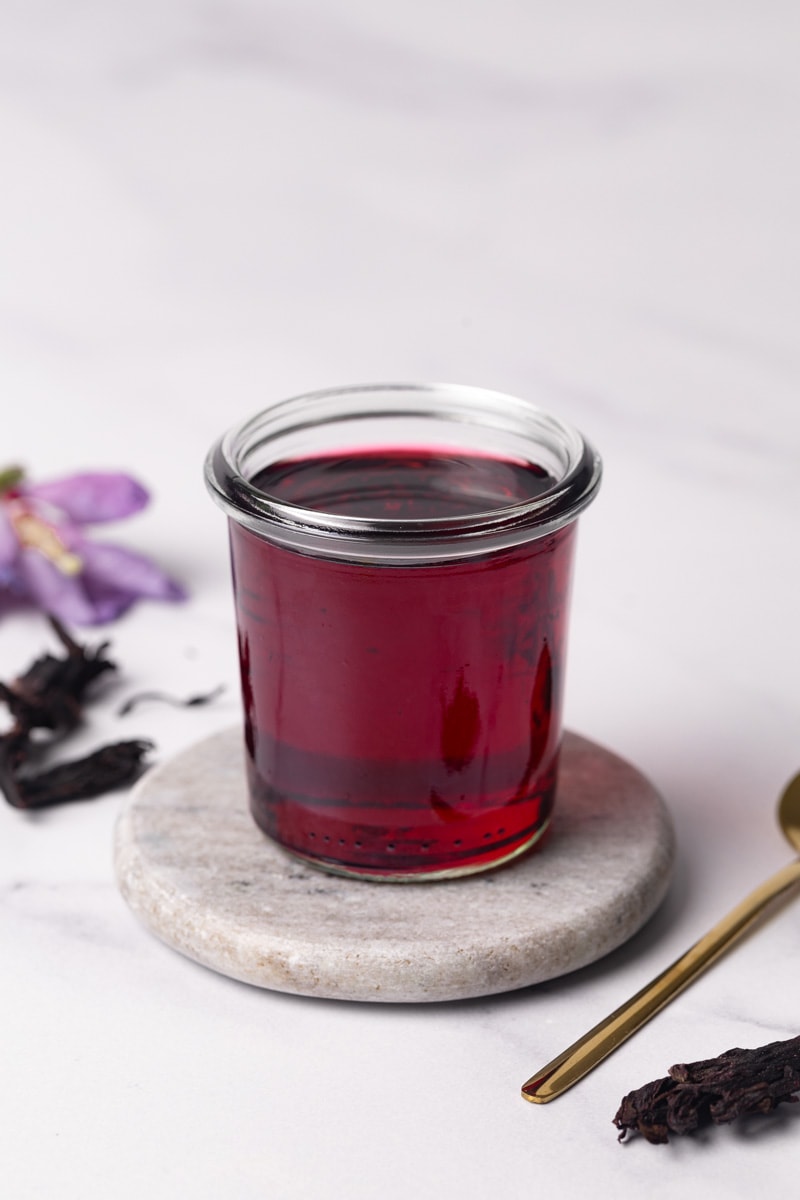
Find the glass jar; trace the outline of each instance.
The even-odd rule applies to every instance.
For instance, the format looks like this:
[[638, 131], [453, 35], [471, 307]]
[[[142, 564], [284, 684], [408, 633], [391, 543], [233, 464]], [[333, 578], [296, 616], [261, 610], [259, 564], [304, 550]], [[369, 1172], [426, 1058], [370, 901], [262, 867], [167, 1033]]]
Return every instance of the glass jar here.
[[570, 583], [576, 518], [596, 493], [601, 473], [600, 458], [578, 432], [526, 400], [463, 386], [392, 384], [331, 389], [277, 402], [228, 432], [211, 450], [205, 467], [209, 490], [228, 515], [244, 709], [246, 755], [251, 812], [261, 829], [290, 853], [329, 871], [378, 880], [449, 878], [492, 867], [524, 852], [540, 838], [550, 820], [557, 780]]

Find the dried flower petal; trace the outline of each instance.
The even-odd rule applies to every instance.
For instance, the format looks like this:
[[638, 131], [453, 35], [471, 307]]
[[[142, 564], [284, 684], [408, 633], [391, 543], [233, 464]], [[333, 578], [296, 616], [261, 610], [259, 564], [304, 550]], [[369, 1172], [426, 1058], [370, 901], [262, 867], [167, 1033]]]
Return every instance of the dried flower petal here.
[[651, 1144], [667, 1143], [670, 1134], [687, 1135], [709, 1124], [724, 1124], [750, 1114], [771, 1112], [782, 1102], [796, 1102], [796, 1095], [800, 1089], [800, 1036], [751, 1049], [733, 1048], [715, 1058], [671, 1067], [667, 1076], [649, 1083], [625, 1095], [614, 1119], [621, 1142], [630, 1133], [641, 1133]]

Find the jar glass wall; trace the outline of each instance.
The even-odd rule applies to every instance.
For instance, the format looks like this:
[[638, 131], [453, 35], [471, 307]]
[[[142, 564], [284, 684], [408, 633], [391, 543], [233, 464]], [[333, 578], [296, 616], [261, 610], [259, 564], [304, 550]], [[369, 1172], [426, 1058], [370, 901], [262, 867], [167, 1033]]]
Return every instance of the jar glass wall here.
[[556, 789], [575, 519], [598, 490], [600, 459], [578, 432], [526, 401], [477, 389], [443, 385], [383, 385], [325, 391], [274, 404], [225, 435], [209, 454], [206, 481], [228, 515], [240, 653], [251, 810], [260, 827], [287, 850], [326, 869], [376, 879], [404, 880], [455, 876], [497, 865], [533, 846], [548, 825]]

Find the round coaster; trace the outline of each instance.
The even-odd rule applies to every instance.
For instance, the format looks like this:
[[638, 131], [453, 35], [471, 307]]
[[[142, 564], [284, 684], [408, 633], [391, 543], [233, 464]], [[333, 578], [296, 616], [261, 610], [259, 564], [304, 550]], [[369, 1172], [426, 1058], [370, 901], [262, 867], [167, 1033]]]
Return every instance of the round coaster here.
[[646, 922], [667, 891], [674, 853], [674, 835], [668, 812], [650, 783], [632, 766], [600, 746], [569, 732], [564, 737], [558, 796], [550, 834], [543, 846], [497, 870], [453, 880], [422, 883], [371, 882], [328, 875], [291, 857], [257, 830], [247, 806], [241, 730], [218, 733], [147, 774], [135, 788], [115, 828], [115, 864], [120, 891], [136, 915], [164, 942], [199, 963], [239, 980], [279, 991], [336, 999], [406, 1002], [451, 1000], [491, 994], [532, 985], [583, 966], [615, 949]]

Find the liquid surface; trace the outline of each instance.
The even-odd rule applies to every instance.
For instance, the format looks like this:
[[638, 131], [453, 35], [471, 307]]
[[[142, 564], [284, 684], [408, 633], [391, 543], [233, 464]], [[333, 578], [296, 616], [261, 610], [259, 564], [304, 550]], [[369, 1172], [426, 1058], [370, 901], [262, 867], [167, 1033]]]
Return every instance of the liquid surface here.
[[555, 480], [540, 466], [495, 459], [487, 456], [395, 449], [376, 451], [363, 451], [344, 456], [333, 455], [304, 460], [283, 460], [262, 471], [252, 482], [258, 489], [283, 501], [326, 513], [374, 519], [428, 519], [471, 515], [499, 509], [535, 498], [553, 486]]
[[[556, 783], [566, 618], [574, 525], [515, 548], [475, 558], [406, 567], [316, 558], [270, 542], [233, 522], [231, 532], [252, 811], [262, 829], [293, 852], [338, 870], [380, 876], [468, 871], [502, 861], [535, 839], [549, 817]], [[481, 511], [538, 494], [551, 483], [544, 472], [485, 458], [456, 459], [422, 451], [376, 453], [282, 465], [254, 481], [261, 489], [294, 503], [352, 515], [438, 517]]]

